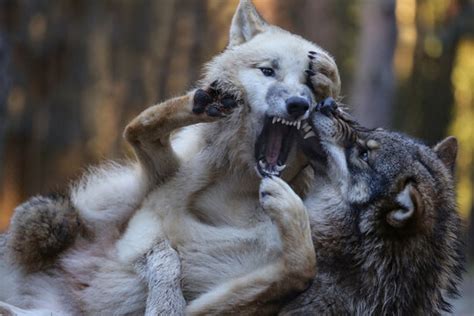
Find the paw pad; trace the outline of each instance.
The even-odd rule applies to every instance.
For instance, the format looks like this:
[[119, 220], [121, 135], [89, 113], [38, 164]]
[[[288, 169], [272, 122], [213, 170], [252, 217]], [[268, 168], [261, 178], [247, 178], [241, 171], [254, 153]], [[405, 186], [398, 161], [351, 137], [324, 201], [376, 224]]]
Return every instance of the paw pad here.
[[216, 87], [217, 83], [215, 82], [210, 85], [210, 86], [207, 90], [199, 89], [195, 92], [193, 100], [193, 107], [192, 111], [196, 114], [201, 114], [205, 112], [208, 116], [213, 117], [221, 117], [226, 115], [231, 112], [231, 110], [238, 106], [237, 100], [233, 97], [227, 94], [222, 94]]

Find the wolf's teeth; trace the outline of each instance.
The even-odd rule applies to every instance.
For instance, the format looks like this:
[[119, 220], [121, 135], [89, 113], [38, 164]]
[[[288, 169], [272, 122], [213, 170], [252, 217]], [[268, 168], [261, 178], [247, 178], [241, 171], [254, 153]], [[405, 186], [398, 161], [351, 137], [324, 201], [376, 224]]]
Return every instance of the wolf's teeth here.
[[301, 125], [301, 121], [298, 121], [296, 126], [298, 130], [300, 129]]
[[308, 123], [307, 121], [304, 121], [302, 125], [303, 128], [305, 128], [310, 125]]
[[308, 139], [307, 138], [316, 136], [316, 134], [312, 131], [308, 132], [304, 137], [304, 139]]
[[266, 164], [261, 160], [258, 161], [260, 167], [264, 169], [266, 169]]
[[277, 122], [283, 121], [281, 120], [283, 119], [278, 117], [276, 121]]
[[275, 171], [276, 169], [279, 173], [280, 172], [286, 168], [286, 164], [282, 165], [279, 165], [275, 166]]
[[309, 132], [311, 130], [311, 126], [308, 125], [303, 127], [304, 132]]
[[277, 117], [273, 117], [272, 122], [272, 124], [276, 124], [275, 123], [277, 119]]

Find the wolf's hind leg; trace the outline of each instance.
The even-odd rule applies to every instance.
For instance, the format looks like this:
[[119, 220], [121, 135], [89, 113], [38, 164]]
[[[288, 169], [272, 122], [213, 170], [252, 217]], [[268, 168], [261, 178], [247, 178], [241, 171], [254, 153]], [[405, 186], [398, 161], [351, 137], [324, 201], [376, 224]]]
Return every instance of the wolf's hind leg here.
[[77, 212], [68, 197], [57, 195], [49, 196], [37, 196], [32, 198], [20, 205], [15, 209], [8, 234], [7, 247], [9, 256], [27, 272], [37, 271], [53, 263], [61, 252], [71, 245], [81, 229], [81, 224]]
[[211, 87], [206, 90], [199, 89], [180, 97], [174, 98], [149, 108], [144, 111], [129, 123], [125, 129], [124, 136], [133, 147], [139, 161], [152, 182], [161, 182], [176, 171], [179, 165], [179, 162], [170, 144], [170, 134], [177, 129], [194, 124], [214, 121], [218, 118], [224, 116], [233, 108], [238, 104], [232, 97], [220, 95], [219, 91]]
[[135, 268], [140, 277], [148, 284], [148, 292], [146, 305], [145, 316], [158, 315], [180, 316], [184, 314], [186, 303], [183, 296], [180, 283], [181, 277], [181, 270], [180, 261], [177, 252], [172, 249], [167, 239], [159, 242], [145, 255], [135, 263]]

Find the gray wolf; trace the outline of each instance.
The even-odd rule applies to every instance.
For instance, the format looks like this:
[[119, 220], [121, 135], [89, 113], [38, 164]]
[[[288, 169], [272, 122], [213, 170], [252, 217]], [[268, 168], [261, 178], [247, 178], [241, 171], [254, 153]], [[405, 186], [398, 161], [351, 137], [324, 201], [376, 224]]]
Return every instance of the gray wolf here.
[[[9, 235], [10, 257], [16, 264], [5, 263], [0, 267], [3, 281], [0, 290], [0, 300], [23, 309], [56, 313], [115, 314], [169, 313], [181, 314], [184, 304], [188, 314], [273, 313], [279, 309], [283, 301], [305, 289], [315, 274], [315, 256], [306, 212], [301, 200], [284, 181], [274, 178], [261, 179], [253, 169], [264, 175], [280, 175], [303, 197], [309, 177], [306, 158], [297, 149], [294, 140], [303, 121], [308, 118], [316, 102], [328, 96], [338, 97], [340, 82], [335, 61], [318, 46], [264, 21], [249, 1], [241, 1], [232, 22], [228, 48], [209, 63], [200, 86], [205, 88], [148, 108], [128, 125], [124, 134], [135, 150], [138, 163], [122, 166], [114, 165], [94, 169], [70, 189], [67, 202], [78, 217], [71, 216], [77, 225], [54, 223], [70, 223], [66, 215], [46, 215], [51, 208], [36, 204], [30, 211], [42, 208], [46, 218], [15, 215]], [[28, 225], [38, 230], [22, 240], [16, 227]], [[227, 108], [229, 101], [236, 100], [238, 107]], [[39, 267], [33, 263], [32, 256], [42, 262]], [[47, 254], [37, 249], [56, 249]], [[55, 247], [33, 247], [45, 243]], [[72, 246], [63, 244], [73, 238]], [[18, 265], [28, 269], [16, 269]]]
[[301, 145], [308, 157], [315, 172], [314, 184], [304, 202], [310, 218], [313, 239], [318, 261], [318, 271], [311, 287], [285, 308], [282, 315], [440, 315], [450, 311], [450, 300], [457, 295], [464, 264], [461, 221], [456, 210], [454, 183], [454, 169], [458, 143], [454, 137], [448, 137], [432, 148], [404, 135], [380, 129], [368, 130], [359, 125], [329, 100], [310, 118], [309, 125], [302, 129], [306, 138], [302, 138]]

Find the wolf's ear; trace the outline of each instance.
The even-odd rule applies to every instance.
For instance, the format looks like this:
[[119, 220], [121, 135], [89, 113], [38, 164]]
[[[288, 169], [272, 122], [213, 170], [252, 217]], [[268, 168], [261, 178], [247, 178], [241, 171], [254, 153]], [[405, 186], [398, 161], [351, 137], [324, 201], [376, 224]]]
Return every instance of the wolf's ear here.
[[258, 34], [264, 31], [268, 26], [267, 22], [263, 19], [257, 11], [255, 7], [250, 0], [241, 0], [237, 9], [233, 17], [230, 29], [229, 40], [228, 48], [230, 47], [241, 44], [249, 40]]
[[443, 140], [433, 147], [433, 149], [438, 156], [448, 169], [453, 173], [454, 173], [457, 154], [458, 148], [458, 142], [456, 138], [451, 135]]

